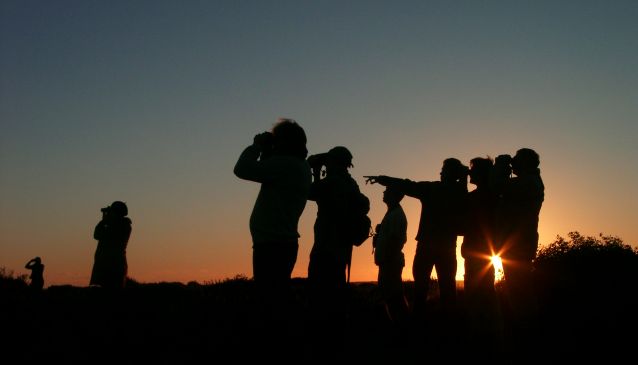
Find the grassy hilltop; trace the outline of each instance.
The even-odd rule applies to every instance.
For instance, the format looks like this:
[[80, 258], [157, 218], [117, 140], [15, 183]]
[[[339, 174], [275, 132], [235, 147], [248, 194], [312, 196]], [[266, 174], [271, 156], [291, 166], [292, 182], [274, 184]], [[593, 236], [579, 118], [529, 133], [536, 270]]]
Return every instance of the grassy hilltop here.
[[[23, 277], [15, 277], [3, 269], [0, 284], [1, 345], [3, 357], [20, 359], [21, 363], [52, 361], [63, 364], [108, 361], [131, 363], [201, 363], [253, 363], [260, 321], [259, 313], [260, 304], [252, 280], [242, 277], [207, 284], [189, 283], [132, 283], [121, 292], [113, 293], [92, 287], [54, 286], [39, 292], [30, 291]], [[545, 360], [568, 356], [604, 356], [609, 362], [632, 355], [638, 321], [636, 292], [638, 253], [619, 242], [589, 240], [578, 235], [566, 240], [560, 239], [538, 256], [536, 274], [540, 309], [537, 332], [533, 334], [536, 349], [533, 358]], [[425, 356], [451, 354], [453, 360], [480, 358], [481, 354], [468, 354], [466, 345], [474, 339], [468, 337], [464, 311], [463, 290], [459, 289], [458, 312], [452, 325], [440, 320], [436, 285], [432, 288], [429, 309], [430, 321], [417, 323], [400, 338], [390, 334], [390, 326], [384, 316], [384, 309], [378, 299], [375, 283], [353, 283], [351, 287], [350, 314], [346, 328], [346, 363], [422, 363]], [[307, 309], [305, 279], [293, 279], [295, 303], [292, 313], [294, 341], [289, 344], [302, 364], [308, 362]], [[436, 334], [446, 330], [454, 336], [449, 342], [441, 341]], [[406, 282], [406, 294], [411, 302], [412, 282]]]

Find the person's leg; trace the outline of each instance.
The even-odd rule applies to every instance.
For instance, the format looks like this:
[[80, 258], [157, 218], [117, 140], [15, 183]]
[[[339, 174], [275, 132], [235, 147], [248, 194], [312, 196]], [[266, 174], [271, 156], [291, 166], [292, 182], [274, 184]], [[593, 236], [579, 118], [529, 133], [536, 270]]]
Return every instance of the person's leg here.
[[414, 283], [414, 295], [413, 310], [416, 316], [420, 316], [424, 315], [430, 282], [430, 277], [434, 264], [429, 245], [423, 242], [418, 242], [417, 245], [412, 268]]
[[404, 294], [402, 277], [403, 263], [399, 262], [390, 264], [385, 267], [384, 297], [386, 301], [387, 310], [389, 317], [399, 330], [403, 330], [406, 326], [408, 311], [407, 301]]
[[487, 360], [495, 361], [502, 356], [502, 321], [494, 287], [494, 269], [489, 259], [481, 257], [465, 258], [464, 302], [466, 307], [467, 321], [467, 332], [465, 338], [468, 343], [468, 353], [471, 357], [479, 354]]
[[456, 273], [457, 269], [456, 252], [455, 248], [443, 248], [437, 252], [437, 261], [435, 265], [439, 284], [440, 296], [442, 309], [450, 314], [454, 312], [456, 304]]
[[297, 256], [297, 244], [277, 242], [271, 242], [267, 244], [255, 245], [253, 253], [253, 275], [258, 295], [257, 304], [261, 311], [259, 315], [262, 323], [257, 324], [262, 330], [258, 341], [263, 341], [263, 355], [279, 362], [289, 363], [291, 359], [283, 359], [280, 355], [289, 353], [289, 345], [292, 304], [292, 296], [290, 284], [291, 275]]
[[457, 323], [458, 319], [456, 315], [456, 283], [455, 279], [456, 271], [456, 257], [451, 257], [450, 248], [438, 249], [435, 252], [435, 269], [437, 273], [440, 297], [441, 311], [432, 321], [433, 330], [432, 337], [434, 356], [445, 360], [458, 342], [458, 336], [459, 336]]
[[308, 329], [309, 346], [313, 360], [323, 363], [333, 363], [339, 360], [344, 352], [346, 316], [346, 299], [347, 289], [345, 281], [345, 264], [332, 255], [325, 252], [313, 251], [311, 255], [311, 261], [309, 265], [309, 306]]
[[255, 244], [253, 251], [253, 276], [255, 283], [270, 292], [274, 291], [279, 294], [283, 290], [289, 290], [291, 276], [297, 258], [298, 246], [296, 243], [284, 242], [271, 242], [267, 243]]
[[505, 318], [506, 329], [509, 340], [506, 344], [506, 349], [512, 356], [523, 355], [532, 349], [533, 343], [533, 338], [536, 332], [537, 310], [537, 301], [534, 288], [532, 276], [532, 261], [506, 257], [503, 262], [505, 280], [504, 285], [507, 310], [507, 315]]
[[464, 276], [463, 294], [468, 325], [468, 331], [470, 332], [467, 337], [470, 341], [474, 337], [476, 332], [478, 312], [477, 307], [478, 306], [477, 299], [479, 288], [479, 283], [480, 267], [478, 264], [476, 259], [472, 257], [465, 257], [464, 264], [465, 271]]

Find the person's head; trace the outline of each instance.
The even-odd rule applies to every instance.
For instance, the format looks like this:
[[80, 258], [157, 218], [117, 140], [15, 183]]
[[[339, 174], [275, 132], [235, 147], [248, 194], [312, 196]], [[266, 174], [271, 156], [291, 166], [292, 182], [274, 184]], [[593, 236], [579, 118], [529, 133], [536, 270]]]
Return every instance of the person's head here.
[[41, 263], [41, 259], [40, 257], [36, 257], [33, 259], [35, 263], [39, 264]]
[[116, 217], [124, 217], [128, 215], [128, 210], [127, 206], [124, 202], [120, 201], [114, 201], [108, 208], [108, 215]]
[[538, 154], [533, 149], [527, 148], [523, 148], [518, 150], [512, 160], [511, 164], [512, 168], [512, 172], [518, 176], [527, 174], [531, 174], [538, 173], [539, 171], [538, 167], [540, 163], [540, 159]]
[[467, 166], [463, 165], [459, 159], [453, 158], [448, 158], [444, 160], [442, 168], [440, 175], [441, 181], [446, 183], [453, 182], [457, 182], [467, 177], [468, 170]]
[[336, 146], [328, 151], [327, 156], [326, 167], [331, 170], [346, 170], [351, 167], [353, 167], [352, 162], [353, 157], [349, 150], [345, 147], [341, 146]]
[[402, 199], [403, 199], [404, 195], [399, 189], [393, 187], [387, 186], [383, 193], [383, 202], [390, 206], [399, 204]]
[[274, 153], [299, 157], [305, 159], [308, 153], [306, 146], [307, 140], [305, 132], [301, 126], [293, 119], [280, 118], [278, 122], [274, 126], [272, 130]]
[[484, 158], [482, 157], [473, 158], [470, 162], [470, 183], [474, 184], [478, 186], [482, 185], [488, 182], [490, 171], [493, 166], [493, 160], [488, 157]]

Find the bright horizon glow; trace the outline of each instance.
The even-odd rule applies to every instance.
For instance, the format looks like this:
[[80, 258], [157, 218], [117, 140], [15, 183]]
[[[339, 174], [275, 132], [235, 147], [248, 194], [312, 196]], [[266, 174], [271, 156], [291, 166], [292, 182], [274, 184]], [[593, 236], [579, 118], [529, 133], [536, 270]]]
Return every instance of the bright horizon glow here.
[[497, 255], [495, 255], [491, 257], [491, 263], [494, 268], [495, 272], [495, 282], [497, 282], [502, 281], [504, 277], [504, 273], [501, 258]]

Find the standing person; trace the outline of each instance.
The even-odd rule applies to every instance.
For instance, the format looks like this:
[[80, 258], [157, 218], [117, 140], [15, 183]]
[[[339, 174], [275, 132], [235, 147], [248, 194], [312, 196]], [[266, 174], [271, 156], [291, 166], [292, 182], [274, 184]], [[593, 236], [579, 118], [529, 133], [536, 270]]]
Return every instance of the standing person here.
[[490, 174], [493, 166], [493, 159], [476, 157], [470, 161], [470, 182], [477, 187], [467, 195], [463, 226], [463, 240], [461, 251], [465, 266], [464, 285], [464, 293], [468, 325], [468, 331], [466, 338], [469, 357], [481, 356], [488, 361], [497, 361], [502, 344], [502, 322], [494, 285], [495, 279], [495, 270], [490, 258], [497, 253], [493, 244], [497, 197], [489, 185]]
[[116, 289], [123, 288], [126, 283], [128, 268], [126, 256], [126, 251], [132, 228], [132, 224], [131, 219], [127, 217], [128, 213], [127, 205], [121, 201], [115, 201], [109, 206], [101, 209], [102, 215], [102, 219], [96, 226], [94, 232], [94, 237], [98, 242], [97, 248], [95, 252], [93, 269], [90, 281], [90, 285], [98, 285], [104, 288]]
[[[261, 297], [266, 323], [265, 328], [274, 326], [275, 330], [285, 331], [291, 303], [291, 275], [297, 259], [299, 234], [298, 223], [306, 204], [312, 179], [309, 165], [306, 161], [306, 135], [303, 129], [296, 121], [289, 119], [280, 119], [270, 132], [263, 132], [254, 137], [253, 144], [245, 148], [234, 167], [234, 174], [241, 179], [252, 181], [262, 184], [250, 217], [250, 228], [253, 244], [253, 278]], [[256, 340], [264, 342], [265, 350], [270, 354], [277, 351], [279, 346], [285, 345], [287, 341], [272, 334], [262, 333], [263, 337]]]
[[425, 308], [432, 270], [436, 267], [442, 308], [447, 315], [453, 314], [456, 304], [456, 273], [457, 269], [456, 252], [456, 241], [459, 225], [461, 205], [467, 191], [467, 180], [468, 168], [455, 158], [449, 158], [444, 160], [440, 175], [441, 181], [427, 181], [417, 182], [406, 179], [384, 176], [366, 176], [368, 182], [395, 188], [406, 195], [421, 200], [422, 208], [419, 226], [416, 238], [417, 244], [413, 265], [414, 287], [414, 310], [417, 315], [422, 316]]
[[400, 203], [405, 195], [396, 188], [386, 187], [383, 196], [383, 201], [387, 206], [387, 210], [381, 222], [377, 227], [373, 241], [374, 251], [374, 262], [379, 267], [378, 276], [378, 287], [381, 293], [389, 319], [396, 325], [398, 330], [403, 330], [406, 324], [408, 312], [407, 302], [403, 291], [402, 272], [405, 265], [405, 259], [402, 250], [407, 239], [407, 219]]
[[36, 257], [27, 262], [24, 268], [31, 270], [30, 279], [30, 287], [37, 290], [42, 290], [44, 286], [44, 277], [43, 279], [44, 266], [41, 262], [41, 257]]
[[[501, 155], [497, 157], [491, 182], [499, 194], [498, 220], [500, 255], [502, 259], [508, 318], [506, 322], [511, 340], [509, 350], [523, 355], [527, 354], [534, 342], [534, 335], [537, 310], [537, 301], [534, 289], [532, 273], [533, 263], [538, 247], [538, 228], [539, 216], [544, 197], [544, 186], [539, 169], [540, 159], [538, 154], [530, 148], [520, 148], [512, 159], [509, 155]], [[510, 178], [510, 172], [517, 176]]]
[[[317, 202], [317, 216], [314, 226], [314, 243], [311, 250], [308, 270], [309, 300], [311, 316], [313, 356], [329, 363], [337, 362], [343, 348], [345, 324], [347, 313], [347, 277], [346, 273], [352, 253], [352, 244], [346, 237], [347, 228], [343, 225], [348, 219], [349, 201], [359, 193], [359, 187], [348, 171], [352, 164], [352, 155], [346, 147], [336, 146], [326, 153], [310, 156], [308, 160], [313, 172], [313, 180], [309, 200]], [[323, 165], [325, 168], [325, 177], [321, 178]]]

